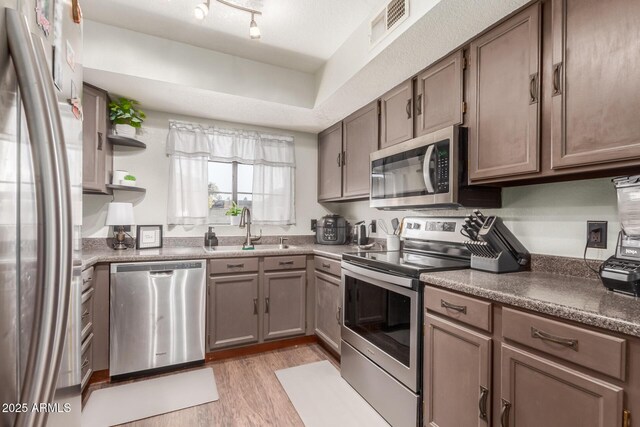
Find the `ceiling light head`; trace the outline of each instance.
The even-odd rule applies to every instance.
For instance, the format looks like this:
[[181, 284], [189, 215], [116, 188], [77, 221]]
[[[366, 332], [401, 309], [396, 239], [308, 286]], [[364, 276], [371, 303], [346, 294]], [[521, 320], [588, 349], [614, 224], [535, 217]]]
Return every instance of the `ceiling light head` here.
[[208, 0], [204, 2], [197, 5], [194, 10], [194, 15], [197, 20], [201, 20], [201, 21], [205, 19], [209, 12], [210, 0]]
[[257, 40], [261, 38], [261, 35], [260, 30], [256, 21], [255, 20], [254, 15], [252, 12], [250, 26], [250, 30], [249, 35], [250, 33], [250, 38], [254, 40]]

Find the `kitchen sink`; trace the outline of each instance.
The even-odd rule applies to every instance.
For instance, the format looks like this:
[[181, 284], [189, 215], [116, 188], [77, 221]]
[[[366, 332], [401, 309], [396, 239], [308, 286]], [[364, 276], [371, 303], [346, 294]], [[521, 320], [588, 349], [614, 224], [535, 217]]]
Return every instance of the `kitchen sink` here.
[[294, 249], [298, 248], [297, 246], [287, 245], [285, 248], [281, 249], [279, 244], [268, 244], [266, 245], [255, 245], [254, 249], [250, 249], [244, 250], [241, 245], [218, 246], [211, 248], [203, 247], [204, 251], [209, 253], [220, 252], [233, 252], [237, 251], [254, 252], [258, 252], [268, 250], [275, 250], [279, 249], [284, 250]]

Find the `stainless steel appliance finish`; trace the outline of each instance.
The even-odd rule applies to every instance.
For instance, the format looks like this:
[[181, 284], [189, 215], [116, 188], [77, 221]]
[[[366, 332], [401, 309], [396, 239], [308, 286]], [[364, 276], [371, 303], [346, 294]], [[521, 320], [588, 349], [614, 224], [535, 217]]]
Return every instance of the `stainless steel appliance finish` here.
[[205, 355], [205, 300], [206, 263], [203, 259], [185, 261], [111, 264], [110, 316], [110, 376], [116, 376], [202, 360]]
[[500, 189], [495, 188], [467, 185], [466, 129], [453, 126], [374, 152], [370, 156], [370, 206], [382, 209], [431, 208], [443, 208], [464, 206], [471, 207], [500, 207]]
[[354, 347], [343, 341], [341, 347], [341, 367], [342, 375], [377, 411], [381, 413], [392, 426], [417, 426], [419, 422], [420, 395], [413, 392], [359, 352]]
[[[0, 158], [0, 355], [0, 402], [27, 404], [27, 412], [0, 411], [0, 426], [57, 425], [80, 426], [80, 288], [82, 196], [81, 189], [82, 123], [73, 116], [67, 101], [71, 96], [71, 85], [82, 86], [82, 65], [78, 62], [73, 70], [64, 66], [59, 68], [61, 88], [54, 88], [51, 71], [52, 43], [61, 47], [64, 40], [80, 56], [82, 48], [82, 27], [71, 22], [70, 2], [47, 3], [49, 16], [53, 18], [51, 34], [47, 36], [36, 26], [35, 2], [30, 0], [0, 0]], [[58, 404], [61, 412], [32, 411], [32, 404]]]
[[328, 245], [342, 245], [347, 243], [348, 235], [348, 225], [346, 219], [338, 215], [326, 215], [319, 220], [316, 227], [316, 243]]
[[423, 294], [419, 281], [420, 273], [427, 271], [437, 271], [470, 268], [470, 254], [464, 245], [465, 238], [460, 233], [465, 218], [433, 218], [411, 217], [403, 219], [401, 236], [403, 240], [400, 251], [374, 251], [342, 254], [342, 304], [341, 335], [343, 352], [341, 362], [341, 375], [393, 426], [419, 425], [421, 417], [420, 401], [422, 393], [420, 356], [422, 352]]

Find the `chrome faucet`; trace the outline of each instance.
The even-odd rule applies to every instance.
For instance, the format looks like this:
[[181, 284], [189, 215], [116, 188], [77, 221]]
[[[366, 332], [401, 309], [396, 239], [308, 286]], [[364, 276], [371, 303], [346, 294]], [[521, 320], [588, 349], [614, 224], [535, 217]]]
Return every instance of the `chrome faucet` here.
[[259, 236], [251, 236], [251, 215], [250, 211], [247, 207], [243, 207], [240, 220], [239, 227], [244, 229], [246, 226], [246, 236], [245, 240], [242, 245], [243, 249], [254, 249], [254, 242], [259, 241], [262, 236], [262, 229]]

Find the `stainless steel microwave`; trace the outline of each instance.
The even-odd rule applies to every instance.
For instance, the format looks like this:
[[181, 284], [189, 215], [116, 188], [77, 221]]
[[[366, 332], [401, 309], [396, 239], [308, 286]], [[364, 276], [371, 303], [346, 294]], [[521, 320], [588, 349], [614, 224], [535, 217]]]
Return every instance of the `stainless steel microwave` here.
[[501, 188], [468, 185], [466, 128], [452, 126], [375, 152], [370, 155], [370, 206], [381, 209], [422, 209], [472, 207], [484, 208], [501, 207]]

